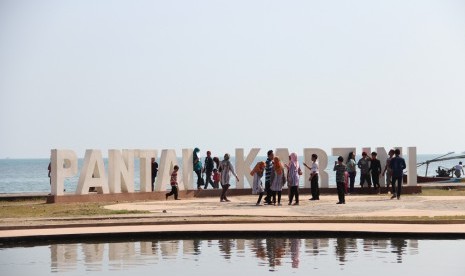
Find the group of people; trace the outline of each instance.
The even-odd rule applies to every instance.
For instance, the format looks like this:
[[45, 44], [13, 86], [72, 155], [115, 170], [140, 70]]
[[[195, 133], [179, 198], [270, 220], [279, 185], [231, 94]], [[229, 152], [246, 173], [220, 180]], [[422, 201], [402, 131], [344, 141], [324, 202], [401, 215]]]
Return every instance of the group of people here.
[[[360, 168], [360, 184], [362, 189], [366, 183], [368, 188], [374, 187], [376, 189], [380, 188], [380, 176], [386, 176], [387, 187], [392, 186], [391, 199], [400, 199], [403, 179], [403, 171], [406, 167], [405, 161], [400, 155], [400, 149], [391, 149], [384, 169], [382, 168], [376, 152], [371, 152], [371, 159], [366, 152], [362, 152], [362, 157], [356, 164], [354, 152], [349, 153], [346, 164], [340, 155], [334, 165], [336, 177], [338, 196], [338, 204], [345, 204], [345, 195], [354, 192], [356, 168]], [[288, 163], [284, 163], [279, 157], [275, 156], [273, 150], [268, 150], [266, 161], [258, 161], [250, 173], [253, 178], [252, 193], [259, 196], [255, 205], [260, 205], [264, 195], [264, 204], [281, 206], [282, 191], [285, 184], [289, 188], [288, 199], [288, 205], [299, 205], [299, 182], [302, 172], [296, 153], [290, 154]], [[231, 173], [239, 183], [238, 177], [230, 160], [230, 154], [225, 154], [222, 162], [216, 157], [211, 158], [211, 152], [208, 150], [203, 165], [199, 157], [200, 149], [195, 147], [193, 154], [193, 169], [197, 176], [197, 189], [207, 189], [209, 184], [215, 189], [222, 187], [222, 192], [220, 196], [220, 202], [228, 202], [227, 193], [230, 186]], [[312, 165], [303, 164], [310, 172], [311, 200], [319, 200], [320, 195], [319, 186], [319, 174], [318, 157], [315, 153], [311, 155]], [[178, 200], [178, 191], [177, 174], [179, 167], [175, 165], [171, 176], [171, 192], [166, 194], [166, 199], [172, 195]], [[159, 165], [152, 160], [152, 183]], [[263, 187], [262, 178], [265, 174], [265, 184]], [[205, 180], [202, 178], [205, 173]]]
[[[292, 153], [289, 157], [289, 162], [283, 165], [279, 157], [275, 156], [273, 151], [269, 150], [267, 153], [267, 160], [265, 161], [258, 162], [250, 173], [253, 177], [252, 190], [252, 194], [258, 194], [258, 198], [256, 205], [260, 205], [263, 197], [266, 193], [265, 200], [264, 198], [265, 204], [281, 206], [282, 189], [286, 183], [289, 189], [288, 204], [291, 205], [295, 198], [294, 205], [299, 205], [299, 179], [302, 174], [302, 172], [298, 162], [296, 153]], [[265, 187], [263, 187], [261, 179], [264, 173], [265, 175]], [[285, 169], [287, 169], [287, 175], [286, 177]]]
[[[383, 172], [381, 165], [381, 161], [377, 159], [377, 152], [371, 152], [371, 158], [369, 158], [366, 152], [362, 152], [362, 158], [355, 164], [355, 155], [352, 151], [348, 157], [347, 163], [344, 165], [344, 158], [340, 155], [335, 163], [333, 169], [336, 173], [336, 179], [338, 195], [338, 200], [337, 204], [345, 204], [345, 195], [354, 191], [356, 172], [356, 166], [361, 170], [360, 183], [362, 189], [366, 183], [369, 188], [373, 185], [375, 189], [380, 189], [380, 175], [386, 175], [387, 187], [392, 186], [392, 195], [391, 199], [395, 198], [400, 199], [402, 189], [403, 171], [406, 167], [405, 161], [400, 155], [400, 149], [395, 150], [391, 149]], [[253, 177], [252, 193], [259, 195], [256, 205], [260, 205], [263, 196], [266, 192], [265, 204], [281, 205], [281, 200], [282, 190], [286, 182], [289, 189], [289, 200], [288, 205], [291, 205], [295, 197], [294, 205], [299, 205], [299, 179], [302, 174], [301, 169], [297, 160], [297, 155], [293, 152], [289, 157], [289, 163], [283, 165], [280, 159], [270, 150], [267, 154], [267, 161], [258, 162], [250, 173]], [[312, 196], [309, 200], [319, 200], [320, 193], [319, 188], [319, 168], [316, 154], [312, 154], [311, 158], [312, 162], [310, 166], [304, 163], [304, 166], [311, 171], [309, 178]], [[261, 178], [265, 172], [265, 186], [263, 188]], [[287, 168], [287, 178], [283, 169]], [[346, 186], [350, 186], [349, 190]]]
[[[345, 193], [351, 193], [354, 191], [356, 171], [357, 166], [360, 170], [360, 186], [363, 188], [366, 183], [368, 188], [373, 187], [379, 191], [380, 187], [380, 177], [386, 177], [386, 185], [388, 189], [391, 185], [391, 199], [395, 198], [400, 199], [402, 190], [403, 172], [406, 167], [405, 160], [400, 155], [400, 149], [390, 149], [384, 170], [381, 165], [376, 152], [371, 152], [371, 159], [366, 152], [362, 152], [362, 157], [356, 164], [355, 159], [355, 155], [353, 152], [349, 153], [348, 159], [345, 165], [343, 157], [339, 156], [335, 164], [334, 170], [336, 171], [336, 179], [338, 190], [339, 200], [339, 204], [345, 204]], [[348, 181], [348, 192], [346, 189], [346, 184]]]
[[[231, 174], [235, 177], [238, 183], [239, 179], [230, 160], [230, 154], [226, 153], [223, 160], [221, 162], [218, 157], [211, 157], [211, 152], [208, 150], [203, 165], [199, 157], [200, 149], [195, 147], [193, 154], [193, 169], [197, 177], [197, 189], [207, 189], [209, 184], [215, 189], [218, 189], [221, 184], [222, 192], [220, 196], [220, 202], [227, 202], [231, 201], [227, 197], [227, 192], [230, 186]], [[170, 193], [166, 193], [166, 199], [173, 194], [175, 199], [178, 199], [178, 190], [177, 173], [179, 169], [179, 166], [174, 166], [173, 173], [172, 171], [170, 183], [172, 189]], [[203, 178], [202, 174], [205, 174], [205, 181]]]
[[[365, 184], [370, 188], [380, 189], [380, 176], [386, 177], [386, 188], [392, 187], [391, 199], [400, 199], [403, 179], [403, 171], [406, 167], [405, 161], [400, 155], [400, 149], [390, 149], [384, 170], [375, 152], [371, 152], [371, 159], [366, 152], [362, 152], [362, 157], [356, 164], [354, 152], [349, 152], [346, 164], [343, 157], [339, 156], [334, 166], [339, 200], [336, 204], [345, 204], [345, 195], [354, 192], [356, 173], [357, 166], [360, 170], [360, 185], [363, 189]], [[299, 205], [299, 180], [302, 173], [296, 153], [291, 153], [288, 164], [283, 164], [279, 157], [275, 156], [273, 150], [268, 150], [266, 161], [259, 161], [250, 173], [253, 178], [252, 193], [259, 195], [256, 205], [260, 205], [262, 198], [266, 194], [264, 200], [265, 204], [281, 205], [282, 190], [286, 183], [289, 190], [289, 206], [295, 200], [294, 205]], [[230, 160], [230, 154], [225, 154], [221, 162], [218, 157], [211, 157], [211, 152], [208, 150], [203, 165], [199, 157], [200, 149], [195, 147], [193, 154], [193, 169], [197, 176], [197, 189], [207, 189], [209, 184], [215, 189], [222, 187], [222, 192], [220, 198], [220, 202], [230, 202], [226, 195], [230, 185], [231, 173], [239, 183], [238, 177]], [[319, 200], [319, 170], [316, 153], [311, 155], [312, 163], [309, 167], [306, 163], [302, 164], [311, 171], [309, 180], [311, 184], [311, 200]], [[175, 165], [170, 180], [172, 191], [166, 194], [166, 199], [172, 195], [178, 201], [178, 189], [177, 174], [180, 166]], [[154, 191], [154, 185], [158, 172], [158, 164], [153, 157], [151, 163], [151, 173], [152, 191]], [[458, 179], [464, 173], [462, 161], [452, 169]], [[48, 165], [48, 175], [51, 185], [51, 163]], [[264, 188], [261, 179], [265, 173], [265, 184]], [[205, 180], [202, 178], [205, 173]], [[287, 175], [284, 170], [287, 169]]]

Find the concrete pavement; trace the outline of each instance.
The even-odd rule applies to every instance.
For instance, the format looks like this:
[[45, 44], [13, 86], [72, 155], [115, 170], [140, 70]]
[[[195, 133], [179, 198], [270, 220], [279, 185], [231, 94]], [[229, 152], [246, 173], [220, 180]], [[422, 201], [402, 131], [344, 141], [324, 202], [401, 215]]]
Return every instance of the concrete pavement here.
[[200, 233], [231, 234], [287, 232], [285, 233], [322, 233], [338, 235], [354, 233], [361, 234], [386, 234], [427, 235], [432, 237], [446, 235], [465, 237], [465, 196], [425, 196], [413, 195], [391, 200], [388, 195], [367, 195], [347, 196], [345, 205], [336, 205], [337, 197], [332, 195], [322, 196], [320, 201], [309, 201], [307, 196], [301, 197], [299, 206], [287, 206], [287, 196], [283, 196], [283, 206], [255, 206], [257, 196], [231, 196], [231, 202], [221, 204], [217, 198], [198, 198], [175, 201], [170, 200], [122, 203], [109, 205], [104, 207], [113, 210], [145, 210], [151, 213], [132, 215], [118, 215], [102, 217], [52, 218], [26, 220], [0, 219], [0, 241], [68, 238], [92, 236], [107, 237], [112, 236], [131, 236], [144, 234], [155, 235], [196, 235]]

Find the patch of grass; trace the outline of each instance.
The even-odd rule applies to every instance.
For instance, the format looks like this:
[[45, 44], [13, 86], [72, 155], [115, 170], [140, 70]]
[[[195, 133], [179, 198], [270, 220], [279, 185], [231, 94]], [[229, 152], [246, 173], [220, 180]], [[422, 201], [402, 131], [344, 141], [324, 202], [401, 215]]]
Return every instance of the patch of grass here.
[[32, 218], [55, 217], [67, 217], [90, 216], [115, 215], [116, 214], [134, 214], [149, 213], [145, 211], [125, 211], [127, 210], [115, 211], [102, 208], [109, 203], [79, 203], [47, 204], [42, 200], [23, 200], [25, 201], [0, 202], [0, 218]]
[[461, 187], [457, 188], [445, 186], [442, 189], [438, 188], [432, 188], [424, 187], [423, 186], [421, 195], [426, 196], [465, 196], [465, 187]]
[[402, 221], [406, 223], [418, 222], [422, 222], [453, 221], [461, 221], [465, 220], [465, 216], [461, 215], [455, 216], [400, 216], [392, 217], [388, 216], [372, 217], [369, 216], [365, 217], [337, 217], [337, 219], [342, 220], [357, 221], [361, 222], [366, 221], [387, 221], [385, 222], [394, 221]]

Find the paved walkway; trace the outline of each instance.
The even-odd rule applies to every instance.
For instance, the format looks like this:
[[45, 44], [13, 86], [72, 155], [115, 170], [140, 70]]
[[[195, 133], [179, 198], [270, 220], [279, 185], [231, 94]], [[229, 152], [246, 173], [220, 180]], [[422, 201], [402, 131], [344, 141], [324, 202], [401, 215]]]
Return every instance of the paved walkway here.
[[320, 201], [309, 201], [307, 196], [301, 198], [300, 206], [288, 206], [285, 199], [282, 206], [255, 206], [257, 196], [239, 196], [231, 198], [231, 202], [221, 204], [217, 198], [203, 198], [199, 199], [140, 202], [115, 204], [104, 207], [113, 210], [147, 210], [149, 214], [120, 215], [101, 217], [61, 218], [32, 219], [30, 220], [0, 219], [0, 240], [7, 240], [13, 238], [41, 238], [115, 234], [128, 233], [170, 233], [189, 232], [200, 233], [211, 232], [215, 233], [224, 232], [290, 231], [338, 233], [345, 232], [370, 233], [441, 234], [457, 234], [465, 236], [465, 196], [403, 196], [401, 200], [391, 199], [386, 195], [347, 196], [345, 205], [336, 205], [337, 196], [322, 196]]
[[427, 234], [436, 233], [438, 238], [446, 234], [454, 235], [456, 234], [465, 235], [465, 224], [449, 224], [445, 225], [429, 224], [388, 224], [332, 223], [256, 223], [240, 223], [238, 224], [200, 224], [172, 225], [149, 225], [127, 226], [110, 227], [106, 226], [100, 227], [85, 227], [53, 228], [37, 230], [20, 230], [0, 231], [0, 239], [16, 238], [20, 237], [25, 238], [44, 238], [64, 236], [68, 237], [72, 236], [79, 237], [91, 235], [130, 234], [162, 234], [166, 233], [173, 234], [180, 233], [196, 235], [200, 234], [236, 233], [244, 234], [248, 232], [252, 233], [259, 232], [262, 234], [269, 232], [283, 232], [294, 233], [298, 232], [305, 233], [311, 232], [322, 233], [365, 233], [369, 234], [380, 233], [387, 233], [387, 235], [398, 234]]
[[174, 200], [146, 202], [124, 203], [107, 206], [105, 207], [112, 210], [143, 210], [156, 214], [165, 213], [174, 216], [184, 217], [221, 215], [234, 216], [280, 216], [287, 217], [291, 216], [300, 217], [304, 216], [313, 217], [353, 217], [399, 217], [414, 216], [418, 217], [453, 216], [465, 216], [465, 196], [403, 196], [401, 200], [391, 199], [389, 195], [370, 195], [346, 196], [346, 205], [337, 205], [337, 196], [322, 196], [320, 201], [309, 201], [307, 196], [301, 198], [299, 206], [287, 206], [287, 195], [283, 195], [282, 206], [255, 205], [258, 196], [240, 196], [230, 198], [231, 202], [221, 204], [217, 198], [205, 198], [174, 201]]

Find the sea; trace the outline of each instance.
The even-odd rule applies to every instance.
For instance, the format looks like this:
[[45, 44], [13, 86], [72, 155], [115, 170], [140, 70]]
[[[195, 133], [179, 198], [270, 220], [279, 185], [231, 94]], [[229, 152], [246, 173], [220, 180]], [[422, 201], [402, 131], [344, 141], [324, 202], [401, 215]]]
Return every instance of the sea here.
[[[23, 194], [32, 193], [50, 193], [50, 180], [48, 176], [48, 169], [49, 159], [0, 159], [0, 194], [14, 194], [19, 193]], [[459, 160], [465, 163], [465, 160], [456, 159], [429, 164], [428, 176], [433, 176], [439, 166], [450, 168], [458, 164]], [[336, 187], [335, 174], [332, 169], [332, 167], [337, 158], [336, 156], [328, 156], [328, 166], [326, 170], [329, 176], [329, 187]], [[78, 181], [78, 175], [65, 180], [65, 187], [66, 193], [74, 193], [76, 189]], [[419, 163], [439, 157], [442, 154], [417, 154], [417, 162]], [[140, 187], [139, 162], [136, 158], [135, 163], [135, 190], [139, 191]], [[418, 175], [424, 176], [426, 172], [426, 166], [424, 165], [417, 168]], [[78, 172], [82, 171], [83, 159], [78, 159]], [[260, 161], [265, 161], [266, 157], [262, 156], [258, 156], [254, 163]], [[108, 171], [108, 160], [104, 158], [105, 168]], [[305, 179], [301, 176], [300, 184], [303, 188]], [[300, 165], [304, 158], [300, 155], [299, 159]], [[235, 158], [231, 157], [232, 164], [235, 164]], [[245, 186], [246, 188], [251, 186], [246, 181]], [[177, 163], [182, 164], [182, 160], [180, 158]], [[195, 173], [192, 187], [194, 187], [195, 177]], [[233, 189], [236, 183], [232, 183]], [[356, 157], [357, 161], [361, 157]]]

